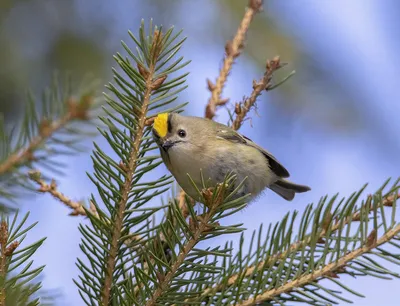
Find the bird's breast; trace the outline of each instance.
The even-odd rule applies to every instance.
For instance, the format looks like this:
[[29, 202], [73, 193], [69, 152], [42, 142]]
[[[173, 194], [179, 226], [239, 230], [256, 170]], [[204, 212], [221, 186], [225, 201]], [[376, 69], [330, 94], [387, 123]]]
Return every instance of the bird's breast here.
[[242, 195], [250, 193], [256, 196], [266, 187], [276, 180], [268, 165], [267, 159], [256, 149], [245, 145], [234, 144], [209, 147], [201, 149], [189, 146], [183, 147], [173, 147], [168, 152], [170, 164], [170, 170], [179, 184], [190, 197], [198, 199], [198, 195], [196, 190], [189, 180], [188, 174], [201, 191], [203, 186], [202, 179], [203, 178], [207, 188], [213, 186], [223, 181], [227, 174], [233, 173], [237, 176], [236, 181], [236, 185], [245, 180], [241, 194]]

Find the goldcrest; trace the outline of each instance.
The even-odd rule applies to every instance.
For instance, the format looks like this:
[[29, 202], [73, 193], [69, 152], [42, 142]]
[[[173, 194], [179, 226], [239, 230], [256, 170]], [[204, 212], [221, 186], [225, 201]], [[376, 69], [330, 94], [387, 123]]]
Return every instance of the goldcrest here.
[[183, 190], [191, 197], [197, 201], [201, 201], [197, 191], [188, 178], [188, 174], [198, 187], [202, 189], [202, 182], [207, 180], [211, 187], [224, 181], [227, 174], [232, 173], [236, 175], [235, 183], [237, 186], [243, 181], [242, 185], [236, 194], [235, 198], [250, 194], [252, 199], [256, 197], [267, 187], [290, 202], [296, 194], [311, 190], [308, 186], [295, 184], [286, 179], [290, 174], [273, 155], [259, 146], [249, 139], [227, 126], [208, 119], [197, 117], [183, 116], [176, 113], [163, 113], [156, 117], [152, 129], [154, 138], [160, 149], [161, 156], [166, 166]]

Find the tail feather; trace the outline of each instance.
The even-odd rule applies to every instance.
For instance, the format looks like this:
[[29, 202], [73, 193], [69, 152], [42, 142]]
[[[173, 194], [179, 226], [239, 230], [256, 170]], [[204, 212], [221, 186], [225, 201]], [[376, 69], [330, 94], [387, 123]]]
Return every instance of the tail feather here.
[[270, 189], [282, 197], [286, 200], [289, 201], [293, 200], [294, 196], [295, 196], [295, 192], [293, 190], [287, 189], [286, 189], [275, 184], [269, 186]]
[[279, 179], [279, 180], [269, 187], [270, 189], [285, 199], [289, 201], [293, 200], [295, 193], [302, 193], [311, 190], [311, 188], [307, 186], [303, 185], [296, 184], [287, 180], [283, 179]]

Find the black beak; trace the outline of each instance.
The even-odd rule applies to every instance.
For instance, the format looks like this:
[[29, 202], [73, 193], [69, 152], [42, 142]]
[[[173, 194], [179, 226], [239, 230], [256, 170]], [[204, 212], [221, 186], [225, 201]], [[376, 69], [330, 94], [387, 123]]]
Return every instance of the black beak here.
[[165, 151], [169, 151], [167, 150], [172, 147], [175, 143], [169, 140], [167, 140], [161, 144], [161, 146]]
[[173, 141], [167, 140], [163, 141], [163, 140], [157, 133], [154, 129], [152, 130], [154, 139], [159, 146], [166, 152], [168, 151], [168, 149], [175, 145], [175, 144], [180, 141]]

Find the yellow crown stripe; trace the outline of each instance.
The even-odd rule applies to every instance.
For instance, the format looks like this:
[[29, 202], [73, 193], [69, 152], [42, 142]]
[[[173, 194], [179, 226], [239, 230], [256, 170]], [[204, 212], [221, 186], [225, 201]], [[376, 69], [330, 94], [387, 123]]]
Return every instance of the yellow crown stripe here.
[[153, 127], [154, 129], [160, 137], [165, 137], [167, 133], [168, 129], [168, 113], [161, 113], [155, 118]]

